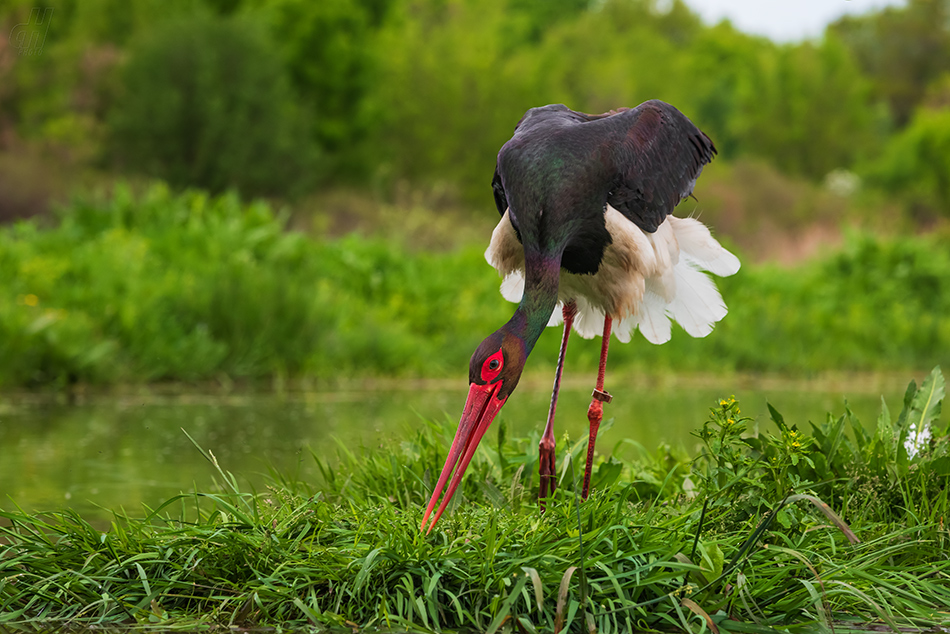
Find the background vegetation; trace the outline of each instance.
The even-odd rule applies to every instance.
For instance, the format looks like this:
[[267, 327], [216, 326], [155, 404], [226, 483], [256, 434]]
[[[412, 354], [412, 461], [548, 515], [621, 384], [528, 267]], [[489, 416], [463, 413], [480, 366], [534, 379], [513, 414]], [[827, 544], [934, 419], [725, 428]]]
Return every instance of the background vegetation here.
[[[920, 367], [946, 361], [950, 178], [950, 16], [945, 2], [926, 0], [838, 21], [815, 40], [782, 44], [742, 33], [727, 22], [707, 26], [680, 0], [509, 0], [488, 5], [472, 0], [194, 0], [176, 3], [57, 0], [47, 22], [40, 24], [27, 0], [1, 0], [0, 10], [0, 133], [0, 219], [35, 218], [1, 230], [0, 385], [23, 385], [281, 375], [434, 374], [463, 366], [478, 336], [495, 328], [510, 310], [496, 297], [496, 279], [479, 257], [494, 218], [488, 185], [495, 154], [527, 107], [557, 101], [592, 113], [657, 97], [676, 104], [716, 140], [720, 153], [681, 212], [699, 214], [747, 264], [738, 277], [721, 283], [732, 313], [709, 339], [697, 342], [678, 335], [667, 347], [616, 347], [611, 361], [628, 367], [807, 371]], [[554, 343], [543, 342], [536, 356], [550, 362]]]
[[[906, 6], [840, 20], [816, 40], [783, 45], [739, 32], [727, 22], [705, 26], [682, 0], [610, 0], [598, 4], [582, 0], [509, 0], [487, 6], [473, 0], [193, 0], [178, 3], [57, 0], [47, 25], [30, 27], [30, 1], [6, 0], [0, 5], [0, 32], [8, 37], [0, 51], [0, 148], [11, 153], [29, 146], [72, 164], [168, 178], [173, 184], [287, 196], [345, 184], [391, 197], [400, 186], [449, 191], [454, 201], [484, 206], [486, 177], [497, 150], [528, 106], [559, 101], [592, 113], [657, 97], [676, 104], [714, 138], [727, 162], [753, 156], [785, 174], [820, 181], [834, 170], [854, 170], [894, 193], [914, 192], [921, 209], [934, 216], [948, 213], [941, 185], [915, 169], [900, 178], [907, 161], [877, 161], [895, 153], [930, 165], [926, 149], [913, 142], [915, 129], [946, 130], [950, 63], [947, 5], [937, 0], [911, 0]], [[41, 47], [25, 47], [28, 38], [13, 38], [18, 24], [39, 30]], [[8, 216], [32, 210], [17, 204], [17, 184], [3, 196]]]
[[[458, 375], [477, 341], [511, 314], [481, 253], [495, 217], [488, 184], [496, 153], [528, 106], [557, 102], [594, 113], [656, 97], [676, 104], [715, 140], [721, 151], [680, 213], [700, 215], [744, 261], [741, 273], [719, 283], [732, 312], [706, 340], [692, 340], [678, 330], [665, 346], [614, 346], [611, 367], [631, 370], [816, 372], [929, 368], [950, 358], [950, 3], [924, 0], [838, 21], [815, 40], [781, 44], [701, 21], [682, 0], [182, 0], [50, 0], [42, 12], [32, 0], [0, 0], [0, 265], [0, 387], [233, 378]], [[566, 442], [557, 497], [540, 518], [534, 505], [537, 438], [507, 440], [504, 427], [477, 452], [453, 511], [427, 539], [416, 526], [452, 429], [423, 424], [397, 449], [318, 458], [324, 480], [313, 489], [278, 475], [263, 494], [244, 493], [208, 450], [221, 487], [178, 496], [140, 520], [121, 515], [103, 532], [74, 512], [0, 511], [0, 622], [49, 627], [258, 625], [500, 630], [594, 626], [603, 633], [640, 628], [755, 632], [795, 624], [827, 632], [843, 617], [907, 628], [947, 625], [948, 428], [939, 413], [946, 385], [938, 369], [919, 388], [912, 383], [896, 418], [884, 407], [875, 427], [862, 426], [850, 410], [806, 430], [772, 410], [775, 434], [754, 430], [733, 398], [720, 399], [695, 434], [704, 446], [696, 460], [624, 441], [598, 462], [592, 499], [575, 507], [571, 472], [586, 444]], [[592, 368], [598, 341], [571, 343], [572, 368]], [[558, 337], [541, 341], [529, 364], [550, 372]]]
[[[0, 293], [16, 301], [0, 304], [0, 380], [8, 386], [173, 379], [310, 375], [327, 379], [366, 374], [415, 376], [458, 373], [481, 338], [508, 317], [513, 307], [498, 297], [499, 278], [483, 259], [481, 245], [443, 253], [413, 252], [391, 241], [356, 237], [326, 242], [285, 230], [284, 221], [262, 202], [244, 206], [234, 194], [217, 197], [194, 191], [177, 195], [157, 185], [138, 198], [122, 187], [109, 199], [76, 203], [64, 210], [55, 229], [24, 222], [0, 231]], [[733, 311], [707, 339], [693, 340], [678, 328], [671, 342], [657, 347], [640, 340], [611, 350], [612, 367], [720, 372], [724, 370], [776, 370], [797, 373], [836, 369], [887, 370], [950, 361], [950, 255], [941, 236], [885, 240], [855, 233], [840, 252], [791, 268], [760, 265], [720, 282]], [[577, 340], [571, 346], [572, 366], [593, 368], [600, 342]], [[542, 338], [530, 366], [546, 369], [556, 361], [559, 336]]]

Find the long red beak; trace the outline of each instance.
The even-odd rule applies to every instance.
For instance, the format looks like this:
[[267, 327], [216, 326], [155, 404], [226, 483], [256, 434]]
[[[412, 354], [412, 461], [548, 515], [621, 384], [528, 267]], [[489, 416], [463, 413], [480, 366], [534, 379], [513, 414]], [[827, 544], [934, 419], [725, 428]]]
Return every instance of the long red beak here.
[[[439, 520], [456, 490], [467, 467], [481, 439], [493, 420], [504, 404], [507, 398], [497, 399], [496, 395], [502, 385], [500, 381], [493, 384], [471, 384], [470, 389], [455, 437], [440, 476], [422, 520], [421, 529], [428, 534]], [[450, 485], [427, 529], [426, 524], [454, 468], [455, 472]]]

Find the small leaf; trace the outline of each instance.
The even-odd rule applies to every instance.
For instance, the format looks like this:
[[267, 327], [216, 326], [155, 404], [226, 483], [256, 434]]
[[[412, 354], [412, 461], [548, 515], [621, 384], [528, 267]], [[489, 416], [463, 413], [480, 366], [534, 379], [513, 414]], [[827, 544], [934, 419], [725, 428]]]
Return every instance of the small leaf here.
[[861, 541], [845, 522], [824, 502], [818, 498], [814, 496], [803, 494], [799, 494], [788, 497], [787, 503], [790, 503], [801, 500], [807, 500], [817, 507], [825, 516], [828, 520], [835, 524], [845, 535], [851, 544], [855, 544]]
[[518, 617], [517, 621], [523, 630], [529, 634], [537, 634], [537, 630], [531, 622], [527, 618], [523, 617]]
[[535, 568], [529, 567], [521, 567], [529, 576], [534, 587], [536, 601], [539, 612], [543, 610], [543, 588], [539, 574]]
[[770, 417], [783, 432], [788, 430], [788, 428], [784, 420], [784, 418], [771, 404], [767, 402], [767, 406], [770, 413]]
[[710, 578], [715, 579], [722, 575], [725, 561], [724, 554], [718, 544], [709, 544], [704, 545], [705, 555], [704, 559], [710, 563], [712, 574]]
[[911, 424], [915, 424], [919, 434], [926, 428], [938, 422], [942, 401], [945, 396], [945, 381], [938, 365], [925, 380], [913, 399], [911, 407]]
[[702, 570], [700, 566], [696, 566], [686, 554], [679, 552], [672, 557], [677, 561], [690, 566], [690, 570], [688, 572], [688, 576], [692, 577], [693, 581], [700, 586], [704, 586], [710, 582], [713, 578], [707, 578]]
[[601, 463], [596, 472], [592, 486], [593, 489], [599, 489], [608, 487], [616, 483], [622, 475], [623, 464], [611, 458], [607, 461]]
[[694, 601], [688, 598], [681, 598], [681, 605], [687, 608], [691, 611], [705, 620], [710, 630], [715, 634], [719, 634], [719, 629], [708, 613], [704, 610]]
[[522, 575], [501, 606], [498, 613], [485, 634], [493, 634], [498, 630], [508, 617], [513, 604], [521, 593], [528, 579], [528, 575]]
[[570, 583], [573, 573], [577, 570], [577, 566], [570, 566], [567, 570], [562, 578], [559, 590], [556, 609], [555, 624], [554, 630], [556, 634], [560, 632], [564, 625], [564, 610], [566, 606]]
[[354, 592], [358, 592], [367, 581], [373, 568], [373, 561], [382, 549], [383, 548], [376, 548], [369, 553], [364, 560], [360, 569], [356, 576], [354, 586]]

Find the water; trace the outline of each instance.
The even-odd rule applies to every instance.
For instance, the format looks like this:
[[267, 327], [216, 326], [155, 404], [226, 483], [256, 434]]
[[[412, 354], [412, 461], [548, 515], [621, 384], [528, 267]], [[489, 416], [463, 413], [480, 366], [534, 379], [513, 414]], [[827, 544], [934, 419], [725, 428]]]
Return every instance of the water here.
[[[22, 395], [0, 395], [0, 508], [12, 509], [17, 505], [27, 511], [73, 508], [90, 519], [102, 520], [110, 517], [109, 509], [123, 508], [133, 514], [141, 514], [143, 503], [153, 508], [178, 492], [211, 489], [215, 471], [181, 431], [183, 427], [203, 448], [211, 450], [225, 469], [237, 475], [243, 484], [261, 488], [270, 469], [314, 481], [318, 472], [310, 452], [333, 460], [339, 441], [351, 448], [397, 445], [421, 419], [457, 420], [467, 391], [423, 384], [388, 385], [371, 389], [251, 394], [191, 393], [91, 397], [78, 404]], [[717, 398], [735, 394], [744, 410], [763, 429], [774, 429], [768, 418], [766, 399], [784, 414], [786, 421], [808, 430], [807, 420], [822, 421], [826, 412], [843, 413], [845, 393], [851, 407], [866, 426], [872, 426], [880, 409], [880, 396], [883, 392], [892, 411], [899, 411], [903, 390], [909, 377], [841, 382], [789, 383], [728, 377], [659, 382], [634, 378], [608, 382], [616, 398], [605, 409], [605, 418], [613, 416], [617, 423], [599, 439], [598, 448], [607, 452], [622, 438], [631, 438], [651, 450], [663, 442], [694, 453], [697, 441], [689, 433], [700, 426]], [[547, 381], [524, 380], [498, 418], [506, 422], [512, 435], [526, 435], [533, 429], [542, 431], [550, 395]], [[565, 433], [576, 439], [586, 434], [590, 385], [569, 383], [561, 393], [556, 432], [559, 444]]]

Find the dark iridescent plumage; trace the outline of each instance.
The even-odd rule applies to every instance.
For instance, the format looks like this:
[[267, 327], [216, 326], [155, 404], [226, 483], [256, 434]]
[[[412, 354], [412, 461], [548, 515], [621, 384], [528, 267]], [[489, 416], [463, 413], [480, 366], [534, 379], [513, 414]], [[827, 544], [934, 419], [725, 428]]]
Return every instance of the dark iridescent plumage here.
[[[711, 140], [674, 107], [655, 99], [632, 109], [624, 109], [601, 115], [586, 115], [559, 104], [530, 109], [516, 127], [515, 134], [500, 150], [492, 184], [496, 206], [501, 215], [511, 206], [511, 222], [521, 240], [522, 224], [544, 230], [531, 235], [527, 247], [555, 253], [563, 248], [561, 266], [573, 273], [595, 273], [610, 237], [604, 226], [604, 206], [608, 203], [641, 229], [652, 233], [681, 200], [689, 196], [703, 167], [717, 153]], [[540, 224], [544, 213], [549, 216]]]
[[[696, 248], [698, 266], [725, 275], [735, 271], [739, 262], [720, 262], [719, 251], [736, 260], [718, 245], [701, 225], [686, 222], [674, 229], [664, 223], [676, 205], [690, 194], [703, 167], [717, 153], [712, 141], [675, 108], [661, 101], [649, 101], [636, 107], [593, 116], [571, 110], [561, 104], [530, 109], [517, 125], [513, 136], [499, 151], [492, 186], [495, 202], [502, 218], [487, 256], [504, 276], [517, 271], [524, 283], [518, 308], [507, 323], [483, 341], [470, 360], [470, 394], [458, 432], [423, 521], [423, 527], [454, 468], [456, 472], [429, 529], [434, 526], [458, 484], [479, 439], [517, 384], [526, 360], [560, 301], [564, 304], [565, 328], [562, 356], [573, 319], [578, 314], [575, 299], [603, 307], [604, 341], [597, 395], [590, 411], [591, 436], [588, 477], [602, 400], [609, 399], [601, 390], [612, 317], [637, 319], [637, 306], [647, 292], [664, 293], [679, 280], [693, 287], [693, 303], [679, 301], [683, 316], [713, 322], [726, 313], [715, 306], [703, 315], [712, 293], [721, 304], [721, 298], [705, 277], [695, 278], [695, 271], [677, 270], [669, 252], [678, 248], [676, 234]], [[551, 429], [561, 365], [560, 361], [551, 411], [542, 446], [542, 480], [546, 464], [553, 465], [553, 436]], [[602, 277], [620, 276], [614, 289]], [[581, 289], [580, 294], [564, 296], [567, 288]], [[663, 237], [650, 238], [663, 225]], [[655, 317], [656, 306], [653, 313], [643, 312], [643, 319]], [[517, 238], [506, 241], [505, 230]], [[674, 289], [667, 300], [676, 302]]]

